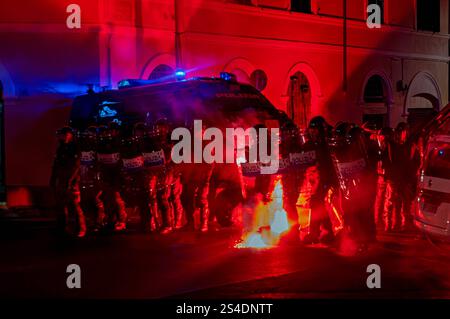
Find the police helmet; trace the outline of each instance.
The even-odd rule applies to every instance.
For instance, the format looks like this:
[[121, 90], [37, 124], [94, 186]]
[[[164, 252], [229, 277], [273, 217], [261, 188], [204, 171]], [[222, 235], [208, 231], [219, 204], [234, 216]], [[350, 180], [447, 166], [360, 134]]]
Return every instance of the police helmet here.
[[350, 140], [355, 140], [361, 137], [363, 131], [359, 126], [355, 125], [348, 130], [348, 135]]
[[309, 128], [317, 128], [321, 130], [324, 130], [326, 125], [328, 125], [325, 119], [321, 116], [317, 116], [313, 118], [312, 118], [309, 123]]

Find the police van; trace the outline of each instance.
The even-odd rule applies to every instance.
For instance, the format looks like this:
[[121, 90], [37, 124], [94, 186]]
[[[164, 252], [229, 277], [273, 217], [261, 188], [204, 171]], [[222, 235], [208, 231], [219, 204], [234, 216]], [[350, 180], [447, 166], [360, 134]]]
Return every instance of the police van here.
[[427, 144], [424, 150], [424, 161], [420, 177], [418, 194], [415, 212], [415, 225], [428, 234], [445, 239], [450, 240], [450, 104], [441, 112], [437, 118], [433, 120], [426, 136]]
[[277, 109], [256, 89], [250, 85], [238, 83], [234, 75], [229, 73], [221, 73], [221, 77], [201, 77], [189, 79], [181, 79], [176, 81], [155, 83], [147, 80], [123, 80], [119, 82], [118, 89], [95, 93], [86, 94], [75, 98], [70, 117], [70, 125], [78, 129], [83, 129], [91, 125], [103, 125], [113, 121], [127, 127], [139, 122], [151, 124], [161, 118], [166, 118], [175, 127], [191, 127], [194, 120], [208, 121], [208, 125], [220, 128], [225, 127], [241, 127], [245, 128], [259, 124], [266, 124], [266, 126], [274, 126], [286, 121], [290, 121], [285, 113]]

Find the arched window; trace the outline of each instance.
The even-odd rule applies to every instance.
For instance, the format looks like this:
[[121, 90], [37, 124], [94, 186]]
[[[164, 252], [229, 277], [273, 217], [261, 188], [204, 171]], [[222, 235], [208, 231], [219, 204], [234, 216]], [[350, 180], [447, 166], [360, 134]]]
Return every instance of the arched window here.
[[363, 99], [364, 103], [363, 112], [363, 117], [362, 122], [368, 124], [372, 128], [376, 129], [380, 129], [388, 124], [387, 90], [385, 80], [379, 75], [373, 75], [368, 79], [364, 89], [364, 94]]
[[174, 76], [174, 70], [169, 66], [165, 64], [160, 64], [153, 70], [149, 76], [148, 80], [156, 80], [165, 78], [169, 78]]
[[311, 94], [310, 85], [308, 80], [306, 76], [301, 72], [297, 72], [290, 77], [289, 93], [288, 110], [288, 114], [293, 121], [301, 128], [306, 128], [311, 115]]
[[439, 112], [442, 101], [439, 85], [432, 75], [426, 72], [420, 72], [414, 76], [409, 85], [405, 103], [405, 112], [408, 116], [407, 120], [411, 127], [412, 128], [419, 127], [432, 119], [437, 112]]
[[382, 78], [377, 75], [375, 75], [368, 79], [364, 92], [364, 102], [369, 103], [381, 103], [385, 101], [384, 83]]

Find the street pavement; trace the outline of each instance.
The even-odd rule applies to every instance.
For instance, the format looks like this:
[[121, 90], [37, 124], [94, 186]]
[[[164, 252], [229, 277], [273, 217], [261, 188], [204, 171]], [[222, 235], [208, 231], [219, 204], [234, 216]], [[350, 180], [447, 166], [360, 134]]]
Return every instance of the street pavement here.
[[[338, 247], [328, 247], [320, 245], [304, 246], [294, 240], [286, 241], [276, 248], [262, 250], [233, 248], [241, 236], [238, 229], [225, 229], [204, 234], [193, 232], [179, 232], [165, 236], [153, 234], [145, 235], [131, 229], [125, 234], [107, 234], [91, 235], [81, 239], [59, 239], [51, 234], [51, 221], [45, 220], [0, 221], [0, 297], [5, 298], [158, 298], [194, 298], [203, 299], [226, 298], [435, 298], [450, 298], [450, 251], [447, 245], [434, 243], [418, 232], [389, 234], [379, 234], [377, 242], [367, 252], [355, 255], [346, 253]], [[68, 289], [66, 285], [67, 276], [66, 269], [69, 264], [78, 264], [81, 268], [81, 289]], [[367, 266], [371, 264], [378, 264], [381, 268], [381, 289], [368, 289], [366, 282], [368, 275]]]

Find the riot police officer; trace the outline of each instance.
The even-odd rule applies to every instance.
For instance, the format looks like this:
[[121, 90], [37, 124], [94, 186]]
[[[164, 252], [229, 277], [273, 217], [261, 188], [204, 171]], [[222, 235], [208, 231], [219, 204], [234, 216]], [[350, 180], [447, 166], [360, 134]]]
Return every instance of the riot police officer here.
[[91, 126], [81, 133], [78, 140], [79, 142], [81, 154], [80, 163], [80, 180], [81, 200], [81, 204], [85, 212], [91, 213], [93, 208], [95, 211], [93, 212], [94, 220], [94, 231], [98, 231], [103, 227], [105, 220], [105, 213], [103, 201], [101, 197], [102, 193], [100, 185], [100, 179], [97, 160], [97, 127]]
[[120, 154], [121, 145], [120, 134], [120, 128], [118, 124], [112, 121], [106, 128], [101, 128], [100, 136], [97, 151], [97, 158], [99, 166], [101, 181], [101, 187], [103, 192], [103, 196], [107, 210], [108, 223], [113, 226], [115, 231], [122, 231], [126, 229], [127, 215], [124, 202], [121, 195], [121, 174], [122, 164]]
[[[151, 203], [152, 207], [158, 207], [158, 210], [161, 216], [161, 221], [162, 225], [161, 234], [168, 234], [172, 232], [174, 228], [174, 219], [179, 217], [174, 215], [174, 213], [179, 213], [179, 211], [173, 212], [170, 201], [174, 178], [173, 165], [171, 159], [171, 155], [170, 128], [168, 121], [164, 118], [161, 118], [156, 121], [154, 130], [154, 149], [159, 158], [158, 159], [159, 164], [153, 168], [154, 174], [152, 189], [155, 188], [156, 202]], [[155, 199], [153, 196], [152, 198], [153, 202]]]
[[144, 159], [141, 148], [142, 140], [144, 137], [144, 128], [142, 124], [138, 123], [129, 134], [122, 139], [121, 157], [122, 163], [122, 176], [123, 180], [122, 187], [122, 193], [128, 207], [137, 207], [139, 210], [142, 230], [147, 233], [151, 228], [151, 213], [148, 198], [149, 200], [149, 187], [147, 177], [145, 173]]
[[[212, 174], [215, 164], [203, 163], [194, 163], [192, 155], [192, 162], [183, 165], [183, 189], [186, 209], [187, 229], [195, 229], [195, 216], [199, 216], [200, 221], [199, 231], [206, 232], [209, 230], [210, 214], [209, 200]], [[203, 134], [209, 122], [203, 121], [203, 127], [199, 132], [193, 131], [193, 140], [198, 139], [202, 140], [202, 136], [196, 136], [195, 134]]]
[[52, 169], [50, 184], [54, 190], [55, 194], [57, 214], [57, 226], [59, 232], [72, 233], [69, 221], [73, 213], [75, 217], [75, 232], [77, 237], [84, 237], [86, 233], [86, 228], [85, 217], [80, 205], [79, 175], [80, 165], [80, 155], [78, 146], [74, 139], [74, 131], [69, 127], [64, 127], [57, 132], [59, 143]]
[[[323, 117], [319, 116], [312, 118], [308, 127], [308, 132], [310, 139], [307, 143], [306, 148], [314, 150], [316, 158], [316, 165], [308, 169], [306, 177], [310, 186], [310, 213], [309, 234], [304, 238], [304, 242], [308, 244], [320, 241], [327, 243], [331, 242], [334, 238], [334, 234], [331, 221], [325, 200], [330, 188], [337, 185], [336, 178], [330, 153], [327, 142], [327, 138], [329, 126]], [[326, 232], [321, 235], [321, 228]]]
[[[352, 174], [354, 175], [352, 184], [355, 186], [355, 195], [349, 194], [348, 202], [349, 208], [343, 212], [352, 216], [354, 223], [352, 230], [362, 249], [366, 249], [368, 244], [376, 239], [376, 229], [375, 218], [373, 212], [374, 203], [375, 199], [374, 195], [376, 191], [376, 166], [369, 156], [367, 140], [360, 127], [356, 126], [348, 131], [349, 141], [349, 160], [356, 164]], [[365, 162], [363, 167], [363, 161]]]
[[409, 128], [407, 124], [402, 122], [396, 127], [394, 140], [389, 143], [389, 157], [391, 165], [388, 178], [386, 212], [387, 226], [387, 230], [400, 230], [414, 226], [411, 211], [411, 207], [415, 191], [415, 186], [418, 168], [420, 161], [420, 155], [417, 149], [413, 146], [409, 140]]

